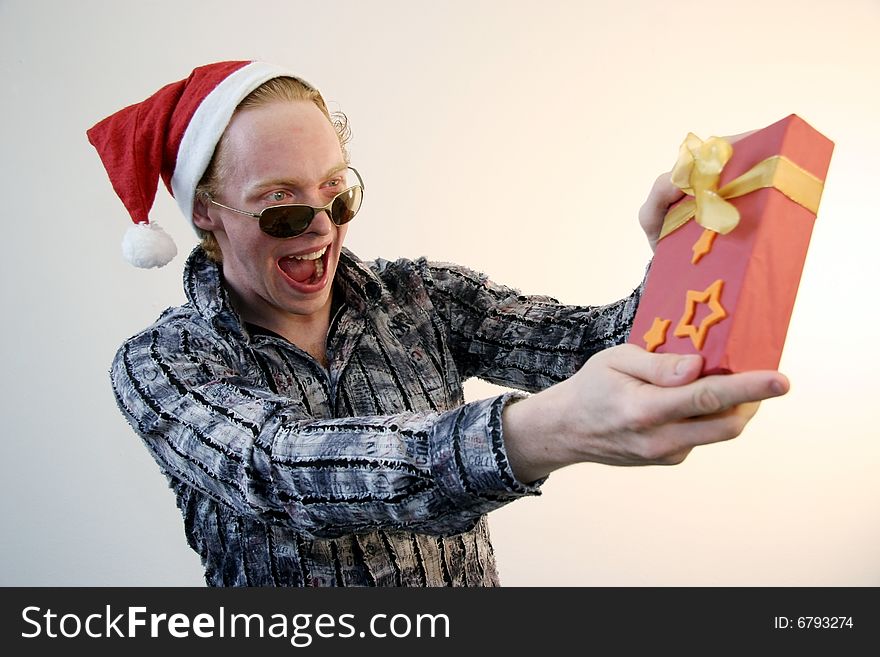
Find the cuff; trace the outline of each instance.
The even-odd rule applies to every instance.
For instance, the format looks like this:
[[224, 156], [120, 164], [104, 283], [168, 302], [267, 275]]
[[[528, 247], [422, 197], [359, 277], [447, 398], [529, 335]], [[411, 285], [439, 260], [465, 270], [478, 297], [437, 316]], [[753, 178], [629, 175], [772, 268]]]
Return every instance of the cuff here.
[[521, 392], [509, 392], [496, 397], [469, 403], [443, 416], [433, 429], [430, 440], [430, 452], [434, 471], [445, 495], [460, 505], [488, 506], [480, 510], [484, 513], [522, 496], [540, 494], [540, 486], [546, 479], [526, 484], [518, 481], [509, 464], [503, 438], [501, 415], [506, 405], [527, 397]]

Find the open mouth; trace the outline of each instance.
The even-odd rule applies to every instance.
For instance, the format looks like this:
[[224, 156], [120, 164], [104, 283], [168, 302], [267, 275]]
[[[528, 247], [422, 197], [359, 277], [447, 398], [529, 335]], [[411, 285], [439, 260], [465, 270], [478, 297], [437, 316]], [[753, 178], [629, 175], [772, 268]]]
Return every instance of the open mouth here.
[[329, 246], [325, 246], [320, 249], [310, 253], [283, 257], [278, 262], [278, 267], [284, 275], [295, 288], [305, 291], [311, 291], [322, 286], [327, 268], [327, 260], [329, 256]]

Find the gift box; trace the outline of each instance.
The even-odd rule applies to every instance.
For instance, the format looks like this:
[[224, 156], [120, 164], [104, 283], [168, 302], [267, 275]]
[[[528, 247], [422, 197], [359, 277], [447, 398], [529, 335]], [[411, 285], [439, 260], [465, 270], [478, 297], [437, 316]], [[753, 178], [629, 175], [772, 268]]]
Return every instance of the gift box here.
[[671, 179], [688, 195], [668, 210], [628, 341], [655, 352], [698, 353], [704, 357], [703, 375], [778, 368], [834, 143], [793, 114], [767, 127], [750, 133], [733, 143], [714, 137], [704, 141], [690, 133], [683, 144]]

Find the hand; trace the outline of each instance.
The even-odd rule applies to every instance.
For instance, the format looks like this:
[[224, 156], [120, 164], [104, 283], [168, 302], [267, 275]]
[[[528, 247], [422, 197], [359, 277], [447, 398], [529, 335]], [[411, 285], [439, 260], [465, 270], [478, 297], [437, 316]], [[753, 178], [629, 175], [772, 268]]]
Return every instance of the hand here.
[[594, 356], [572, 377], [528, 398], [507, 406], [502, 416], [504, 437], [511, 465], [522, 482], [534, 481], [561, 467], [580, 462], [593, 462], [614, 465], [668, 465], [681, 463], [695, 446], [728, 440], [738, 436], [755, 413], [761, 400], [785, 394], [789, 388], [789, 381], [780, 372], [765, 370], [698, 378], [703, 361], [701, 356], [650, 353], [633, 344], [622, 344], [608, 349]]
[[685, 196], [684, 192], [671, 182], [671, 171], [659, 175], [653, 185], [646, 200], [639, 210], [639, 222], [648, 240], [652, 253], [656, 248], [664, 219], [670, 206]]
[[[659, 175], [653, 185], [646, 200], [639, 210], [639, 222], [647, 238], [652, 251], [655, 251], [664, 219], [669, 207], [685, 196], [684, 192], [671, 183], [671, 171]], [[734, 135], [722, 137], [732, 144], [756, 131], [752, 130]]]

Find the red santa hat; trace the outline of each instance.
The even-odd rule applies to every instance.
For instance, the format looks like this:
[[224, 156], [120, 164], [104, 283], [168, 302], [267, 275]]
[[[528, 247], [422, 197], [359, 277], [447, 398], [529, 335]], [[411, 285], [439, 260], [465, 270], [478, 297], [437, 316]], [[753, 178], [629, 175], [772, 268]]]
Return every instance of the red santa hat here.
[[117, 194], [127, 209], [134, 223], [125, 234], [122, 244], [124, 258], [132, 265], [143, 268], [162, 267], [175, 257], [177, 248], [172, 239], [155, 221], [150, 222], [148, 214], [153, 204], [160, 176], [191, 226], [195, 189], [209, 164], [215, 149], [237, 106], [249, 93], [268, 80], [278, 77], [294, 77], [311, 87], [300, 78], [274, 65], [255, 61], [225, 61], [198, 67], [186, 79], [166, 85], [144, 101], [127, 107], [102, 120], [87, 131], [88, 140], [96, 148]]

